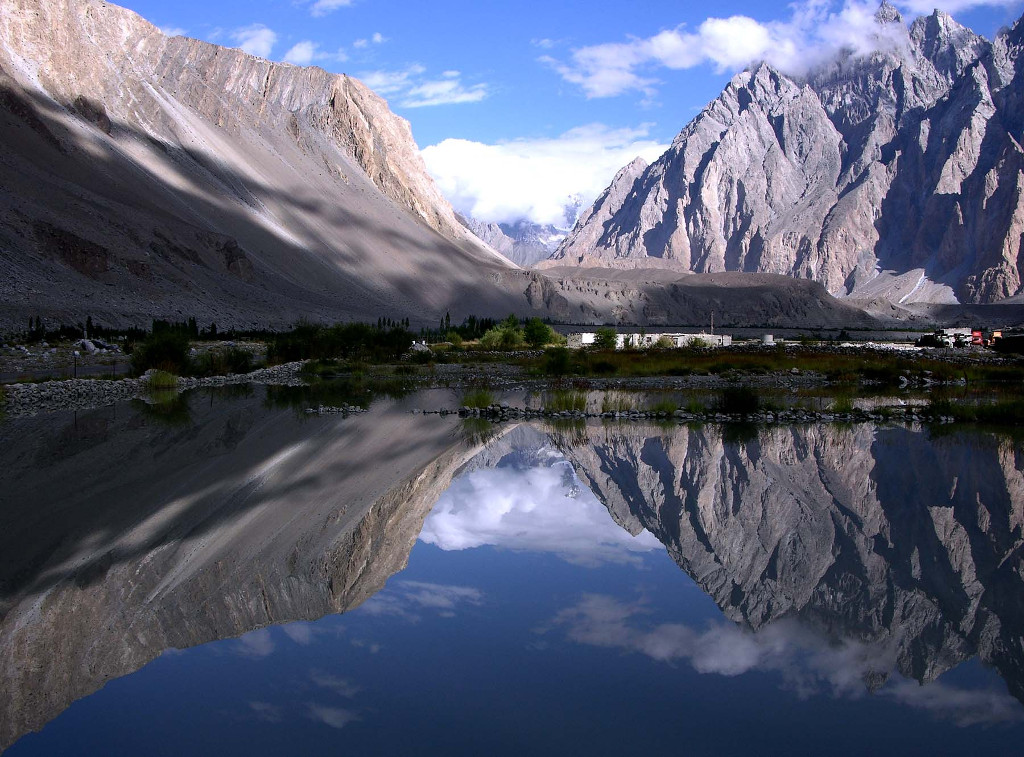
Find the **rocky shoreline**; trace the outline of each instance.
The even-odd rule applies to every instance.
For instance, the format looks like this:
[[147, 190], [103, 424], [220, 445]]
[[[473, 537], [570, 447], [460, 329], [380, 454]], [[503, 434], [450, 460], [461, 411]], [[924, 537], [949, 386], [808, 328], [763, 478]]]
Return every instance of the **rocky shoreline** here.
[[645, 421], [691, 423], [798, 424], [821, 423], [860, 423], [903, 422], [948, 424], [956, 422], [953, 417], [933, 413], [926, 406], [884, 407], [873, 410], [854, 409], [848, 412], [836, 412], [795, 409], [751, 413], [693, 412], [678, 410], [673, 412], [636, 410], [603, 412], [554, 410], [546, 408], [524, 408], [502, 404], [495, 404], [484, 408], [472, 408], [465, 406], [455, 410], [445, 408], [429, 410], [413, 409], [412, 414], [447, 416], [456, 415], [464, 419], [475, 418], [496, 423], [530, 420], [571, 421], [583, 421], [597, 419], [608, 421]]
[[[76, 379], [3, 385], [5, 401], [1, 409], [8, 417], [21, 417], [66, 410], [86, 410], [132, 399], [148, 400], [154, 391], [148, 374], [142, 377], [117, 380]], [[250, 373], [198, 378], [178, 377], [176, 391], [183, 391], [204, 387], [217, 387], [244, 384], [259, 384], [301, 386], [305, 383], [299, 378], [302, 361], [257, 370]]]

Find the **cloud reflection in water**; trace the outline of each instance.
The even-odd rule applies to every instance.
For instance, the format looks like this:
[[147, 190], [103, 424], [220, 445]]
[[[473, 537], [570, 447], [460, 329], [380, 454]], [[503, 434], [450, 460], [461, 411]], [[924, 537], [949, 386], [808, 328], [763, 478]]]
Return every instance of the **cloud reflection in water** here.
[[664, 548], [653, 535], [645, 531], [634, 537], [615, 523], [595, 496], [579, 482], [568, 463], [564, 461], [549, 467], [535, 467], [524, 470], [510, 467], [476, 470], [458, 479], [439, 500], [426, 520], [419, 539], [447, 551], [458, 551], [487, 545], [515, 550], [553, 553], [572, 564], [589, 567], [610, 563], [638, 562], [640, 554]]

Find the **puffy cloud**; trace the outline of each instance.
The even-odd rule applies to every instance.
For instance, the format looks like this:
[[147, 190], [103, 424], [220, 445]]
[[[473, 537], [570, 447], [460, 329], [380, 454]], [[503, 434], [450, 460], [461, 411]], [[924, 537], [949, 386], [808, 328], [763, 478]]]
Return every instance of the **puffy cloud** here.
[[588, 490], [581, 488], [567, 462], [550, 467], [540, 467], [523, 470], [508, 468], [480, 469], [460, 478], [442, 496], [424, 523], [420, 538], [449, 552], [488, 545], [511, 549], [554, 553], [571, 563], [589, 566], [635, 560], [637, 554], [662, 549], [662, 545], [649, 533], [634, 537], [613, 522], [607, 511]]
[[411, 64], [404, 69], [371, 71], [362, 73], [358, 76], [364, 83], [376, 92], [384, 96], [395, 96], [401, 107], [412, 108], [478, 102], [486, 98], [489, 93], [488, 85], [484, 83], [466, 85], [461, 82], [461, 71], [446, 71], [437, 79], [423, 78], [426, 70], [421, 64]]
[[444, 617], [453, 617], [456, 610], [466, 605], [481, 605], [484, 595], [480, 590], [472, 587], [405, 580], [390, 585], [383, 591], [373, 596], [361, 606], [360, 611], [373, 615], [392, 616], [399, 617], [411, 622], [419, 622], [422, 611], [432, 611]]
[[329, 707], [309, 702], [307, 711], [308, 717], [313, 720], [336, 729], [342, 729], [349, 723], [357, 721], [361, 719], [358, 714], [346, 709]]
[[379, 32], [375, 32], [369, 39], [363, 38], [358, 39], [353, 42], [353, 47], [360, 49], [367, 48], [370, 44], [378, 45], [382, 44], [388, 40]]
[[160, 27], [160, 31], [166, 36], [170, 37], [179, 36], [184, 36], [187, 34], [187, 30], [183, 28], [179, 27]]
[[340, 696], [350, 699], [354, 697], [362, 688], [348, 679], [342, 678], [320, 671], [315, 670], [310, 672], [310, 679], [315, 685], [332, 691]]
[[618, 170], [638, 156], [652, 162], [668, 148], [649, 137], [649, 127], [614, 129], [597, 123], [573, 129], [555, 138], [523, 139], [493, 144], [488, 144], [460, 139], [448, 139], [421, 151], [428, 169], [449, 201], [463, 213], [485, 222], [513, 222], [524, 219], [543, 224], [563, 225], [566, 202], [577, 194], [587, 206], [605, 189]]
[[275, 646], [268, 629], [258, 629], [242, 636], [237, 639], [235, 649], [238, 654], [245, 657], [256, 658], [262, 658], [270, 655], [274, 650]]
[[316, 0], [311, 7], [310, 11], [312, 16], [317, 17], [322, 17], [340, 8], [350, 6], [354, 0]]
[[271, 723], [280, 723], [283, 719], [283, 713], [281, 708], [272, 704], [258, 701], [249, 702], [250, 709], [261, 719]]
[[[845, 0], [841, 6], [831, 0], [804, 0], [792, 6], [789, 20], [764, 22], [740, 15], [723, 18], [708, 18], [692, 31], [683, 26], [661, 32], [649, 38], [632, 38], [628, 41], [587, 46], [574, 50], [568, 63], [545, 55], [540, 60], [553, 68], [566, 80], [581, 87], [588, 98], [611, 97], [630, 91], [639, 91], [650, 97], [659, 81], [651, 75], [657, 68], [686, 69], [708, 64], [720, 72], [736, 71], [756, 61], [764, 60], [786, 72], [798, 74], [844, 50], [860, 55], [901, 44], [902, 31], [877, 24], [875, 19], [878, 3], [874, 0]], [[1011, 6], [1020, 0], [954, 0], [945, 7], [950, 11], [985, 5]], [[931, 12], [931, 0], [913, 0], [902, 5], [912, 11]]]
[[297, 65], [306, 66], [318, 61], [325, 61], [344, 62], [349, 58], [342, 48], [333, 53], [321, 51], [318, 44], [309, 40], [305, 40], [296, 44], [284, 54], [283, 61]]
[[[867, 691], [865, 679], [889, 675], [896, 663], [896, 649], [889, 643], [869, 644], [857, 641], [834, 643], [790, 619], [778, 621], [755, 633], [732, 624], [717, 623], [701, 631], [682, 624], [659, 624], [644, 628], [642, 621], [647, 611], [641, 603], [627, 603], [605, 595], [586, 595], [575, 605], [560, 612], [541, 634], [562, 627], [570, 640], [584, 644], [642, 654], [662, 662], [686, 661], [699, 673], [733, 677], [753, 670], [779, 673], [787, 686], [803, 697], [827, 692], [833, 696], [860, 697]], [[1024, 721], [1024, 713], [1019, 702], [1002, 689], [961, 689], [939, 681], [923, 686], [898, 676], [877, 693], [962, 726]]]
[[1018, 722], [1024, 719], [1020, 703], [1007, 692], [982, 689], [960, 689], [937, 682], [922, 686], [910, 681], [903, 680], [883, 693], [906, 705], [929, 712], [939, 719], [950, 719], [961, 727], [980, 725], [994, 725], [999, 723]]
[[407, 90], [413, 86], [415, 80], [427, 70], [420, 64], [412, 64], [404, 69], [396, 70], [381, 70], [364, 72], [359, 75], [360, 80], [368, 87], [382, 96], [392, 95]]
[[426, 107], [440, 105], [478, 102], [488, 96], [488, 86], [482, 83], [464, 87], [459, 78], [457, 71], [454, 77], [448, 76], [453, 72], [447, 72], [442, 79], [425, 81], [411, 88], [400, 102], [401, 106], [411, 108]]
[[234, 30], [229, 36], [237, 47], [247, 53], [258, 57], [269, 58], [272, 50], [277, 41], [277, 35], [274, 31], [262, 24], [257, 23]]
[[318, 45], [311, 41], [302, 41], [295, 45], [285, 53], [283, 61], [303, 66], [310, 65], [316, 56]]

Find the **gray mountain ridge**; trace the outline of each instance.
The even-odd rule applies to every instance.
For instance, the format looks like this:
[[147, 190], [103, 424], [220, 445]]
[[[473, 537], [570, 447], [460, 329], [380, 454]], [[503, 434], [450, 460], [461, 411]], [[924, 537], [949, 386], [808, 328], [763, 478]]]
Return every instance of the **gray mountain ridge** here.
[[721, 95], [680, 132], [668, 151], [649, 167], [637, 162], [626, 167], [582, 218], [551, 259], [538, 266], [661, 268], [690, 272], [761, 271], [820, 281], [833, 295], [898, 303], [992, 303], [1021, 293], [1024, 258], [1024, 102], [1024, 24], [1020, 20], [990, 43], [939, 10], [906, 26], [894, 7], [884, 3], [877, 14], [879, 49], [865, 58], [845, 54], [800, 76], [787, 75], [764, 62], [734, 77]]
[[193, 39], [170, 37], [133, 12], [99, 0], [0, 0], [0, 233], [0, 329], [21, 329], [29, 317], [42, 317], [48, 326], [92, 320], [107, 326], [148, 325], [153, 318], [215, 322], [222, 328], [281, 328], [303, 317], [323, 322], [409, 316], [415, 326], [432, 325], [441, 317], [537, 315], [568, 323], [704, 323], [710, 311], [748, 323], [789, 325], [794, 313], [812, 314], [808, 327], [878, 325], [870, 317], [829, 297], [823, 290], [796, 287], [781, 277], [768, 283], [753, 307], [744, 289], [722, 307], [720, 282], [689, 281], [684, 286], [652, 275], [626, 281], [572, 271], [547, 274], [519, 269], [464, 228], [426, 171], [407, 122], [392, 113], [384, 100], [355, 79], [316, 68], [277, 63]]

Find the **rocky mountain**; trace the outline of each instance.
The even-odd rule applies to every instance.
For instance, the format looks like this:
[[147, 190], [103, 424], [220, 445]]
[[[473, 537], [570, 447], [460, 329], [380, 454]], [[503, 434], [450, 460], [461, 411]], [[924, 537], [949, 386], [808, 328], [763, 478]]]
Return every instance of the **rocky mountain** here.
[[486, 223], [460, 216], [464, 225], [486, 244], [512, 262], [523, 267], [529, 267], [549, 258], [557, 249], [568, 233], [569, 228], [560, 228], [547, 224], [538, 224], [524, 220], [513, 223]]
[[[192, 39], [167, 36], [134, 13], [99, 0], [0, 0], [0, 289], [0, 330], [23, 328], [29, 317], [41, 316], [48, 325], [86, 320], [110, 326], [147, 325], [152, 318], [214, 322], [223, 327], [282, 327], [304, 317], [322, 321], [409, 317], [414, 325], [433, 325], [439, 317], [541, 315], [571, 323], [668, 323], [707, 322], [706, 309], [721, 308], [692, 287], [685, 302], [671, 281], [578, 278], [576, 271], [546, 275], [517, 268], [466, 230], [427, 174], [407, 123], [390, 112], [384, 100], [350, 77], [265, 60]], [[822, 313], [821, 327], [861, 314], [838, 305], [822, 291], [792, 290], [783, 300], [810, 298], [797, 309]], [[764, 299], [766, 324], [786, 321], [786, 310]]]
[[428, 175], [406, 122], [391, 113], [384, 100], [350, 77], [270, 61], [184, 37], [168, 37], [133, 12], [96, 0], [3, 0], [0, 16], [0, 127], [5, 148], [0, 157], [0, 316], [7, 323], [35, 313], [56, 320], [89, 314], [106, 323], [193, 314], [222, 323], [290, 322], [300, 315], [328, 318], [390, 314], [396, 316], [481, 309], [491, 297], [500, 312], [524, 308], [522, 291], [526, 286], [504, 260], [465, 230]]
[[523, 267], [530, 267], [552, 256], [578, 220], [583, 201], [579, 195], [573, 195], [567, 199], [564, 208], [564, 225], [540, 224], [524, 219], [509, 223], [484, 222], [458, 214], [459, 220], [479, 238], [512, 262]]
[[1024, 217], [1024, 20], [989, 43], [939, 10], [906, 26], [896, 9], [884, 2], [877, 15], [877, 50], [868, 56], [844, 55], [801, 76], [788, 75], [764, 62], [734, 77], [719, 97], [679, 133], [668, 151], [650, 167], [637, 161], [623, 169], [546, 265], [631, 268], [661, 267], [692, 272], [736, 271], [776, 273], [820, 282], [834, 295], [899, 302], [990, 303], [1022, 293]]
[[714, 599], [727, 617], [755, 631], [793, 618], [834, 644], [858, 643], [865, 651], [855, 670], [868, 689], [881, 685], [892, 670], [925, 683], [976, 654], [997, 668], [1016, 698], [1024, 702], [1024, 650], [1020, 635], [1024, 619], [1020, 533], [1024, 525], [1024, 458], [1012, 439], [967, 434], [936, 438], [906, 428], [826, 427], [761, 429], [746, 439], [726, 438], [716, 429], [590, 428], [560, 446], [581, 478], [606, 505], [618, 523], [635, 534], [645, 527], [662, 541], [675, 561]]

